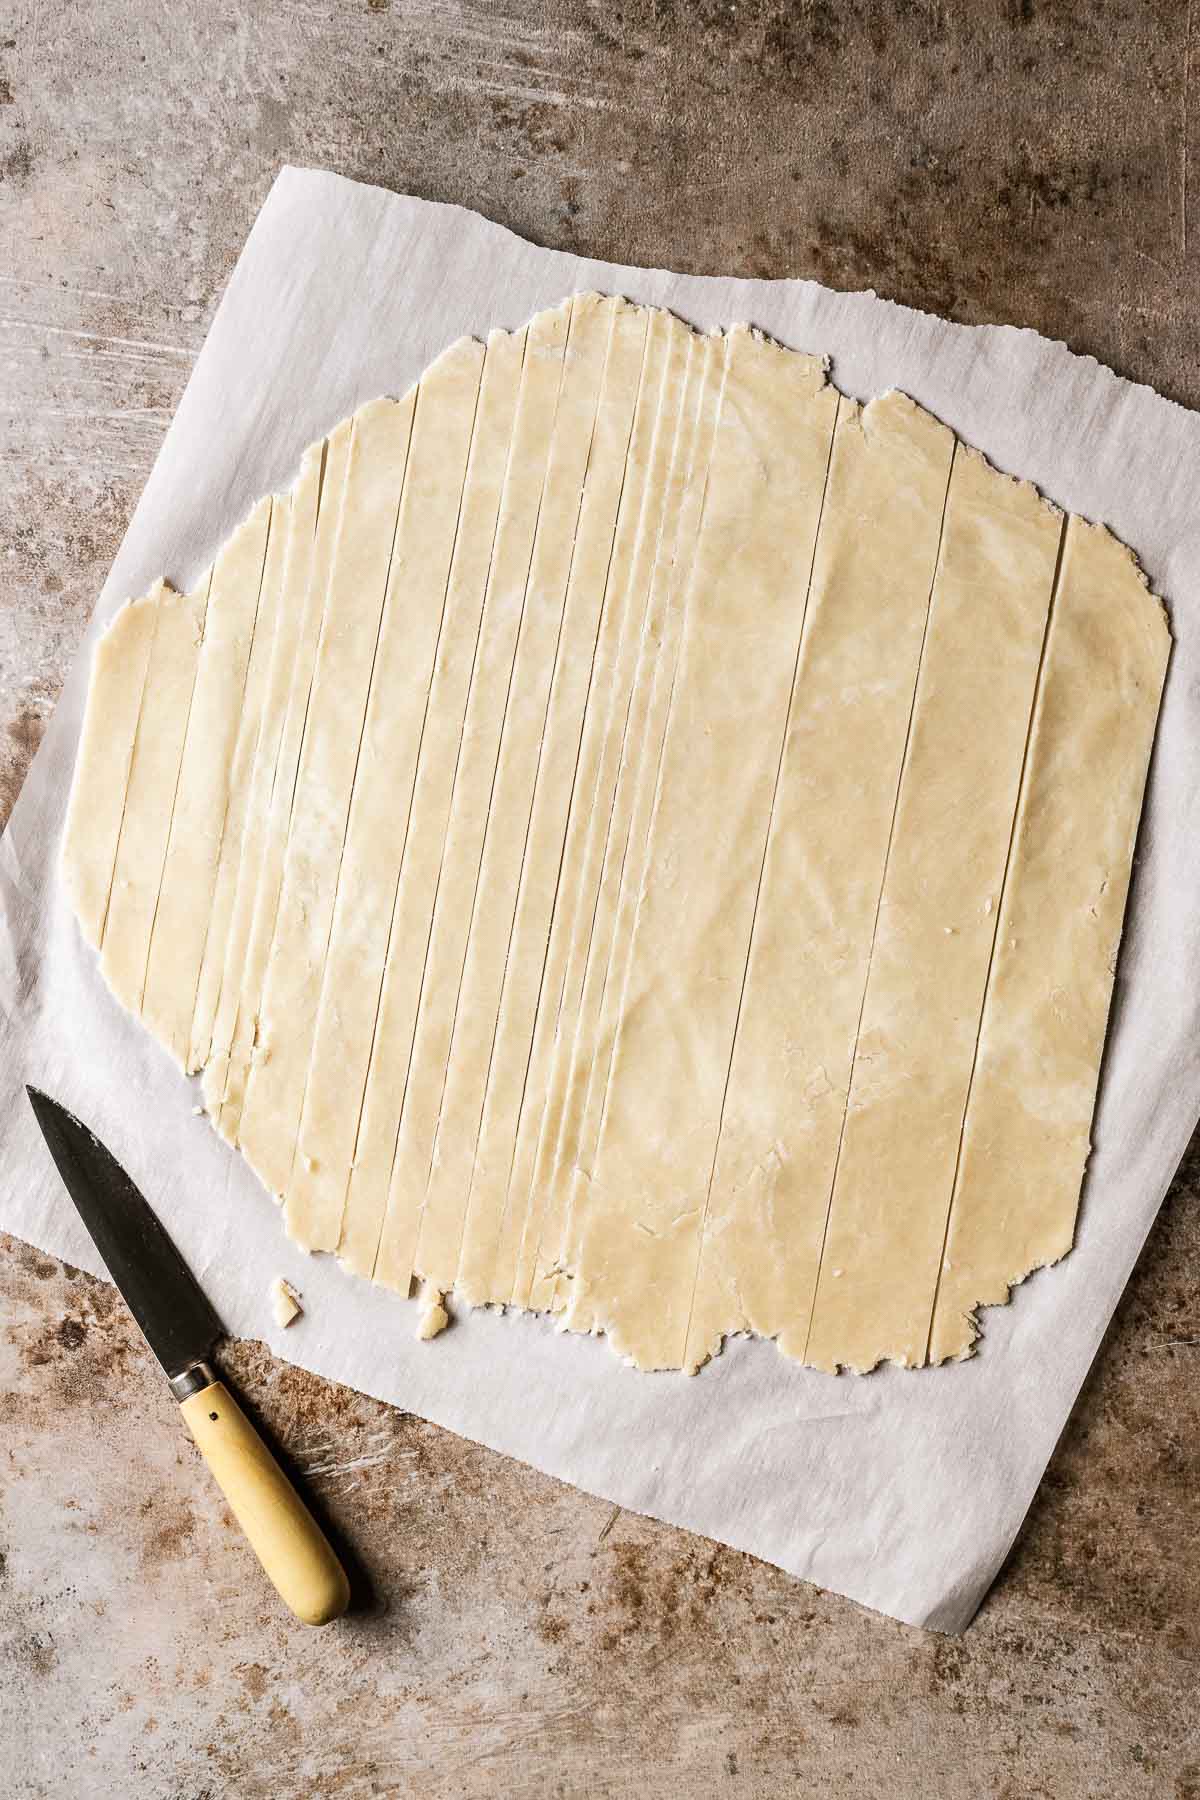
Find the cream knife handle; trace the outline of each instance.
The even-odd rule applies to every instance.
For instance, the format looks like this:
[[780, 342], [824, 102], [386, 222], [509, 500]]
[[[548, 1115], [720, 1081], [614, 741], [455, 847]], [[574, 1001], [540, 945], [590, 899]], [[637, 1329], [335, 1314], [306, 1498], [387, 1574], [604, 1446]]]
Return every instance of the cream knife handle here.
[[180, 1401], [180, 1409], [209, 1468], [263, 1568], [284, 1602], [301, 1621], [319, 1627], [344, 1613], [350, 1596], [346, 1573], [316, 1522], [254, 1427], [223, 1382], [213, 1379]]

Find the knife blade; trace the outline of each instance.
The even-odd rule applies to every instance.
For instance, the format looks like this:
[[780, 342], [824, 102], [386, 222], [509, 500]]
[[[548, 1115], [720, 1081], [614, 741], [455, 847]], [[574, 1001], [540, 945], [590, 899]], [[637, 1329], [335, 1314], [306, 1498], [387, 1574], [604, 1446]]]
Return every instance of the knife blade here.
[[112, 1154], [88, 1128], [62, 1105], [34, 1087], [26, 1088], [30, 1102], [62, 1181], [112, 1278], [168, 1378], [174, 1381], [208, 1358], [225, 1328], [144, 1196]]
[[52, 1098], [30, 1085], [26, 1093], [63, 1183], [117, 1287], [163, 1369], [195, 1441], [268, 1577], [297, 1617], [313, 1625], [326, 1624], [344, 1612], [350, 1598], [347, 1577], [327, 1539], [257, 1431], [207, 1360], [223, 1330], [218, 1316], [144, 1196], [120, 1164], [89, 1128]]

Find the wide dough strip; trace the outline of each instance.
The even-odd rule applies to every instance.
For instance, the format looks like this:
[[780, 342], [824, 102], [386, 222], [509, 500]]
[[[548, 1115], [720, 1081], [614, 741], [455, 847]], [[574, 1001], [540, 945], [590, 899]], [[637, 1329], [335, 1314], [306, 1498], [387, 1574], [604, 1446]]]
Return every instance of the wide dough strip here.
[[[594, 691], [602, 619], [609, 594], [629, 465], [635, 414], [646, 383], [649, 312], [621, 305], [614, 312], [572, 556], [559, 638], [554, 656], [513, 917], [504, 957], [498, 1019], [489, 1055], [479, 1135], [469, 1179], [468, 1204], [452, 1279], [462, 1291], [464, 1265], [476, 1271], [476, 1287], [495, 1299], [509, 1291], [512, 1273], [499, 1289], [483, 1271], [493, 1269], [503, 1225], [522, 1106], [526, 1095], [539, 1012], [553, 1013], [559, 985], [549, 954], [565, 865], [567, 829], [579, 775], [586, 714]], [[636, 499], [624, 511], [637, 517]]]
[[278, 613], [287, 542], [289, 505], [287, 496], [273, 496], [260, 595], [230, 771], [229, 794], [218, 868], [192, 1023], [188, 1070], [202, 1069], [210, 1059], [215, 1021], [230, 948], [230, 935], [245, 844], [245, 827], [258, 750]]
[[563, 642], [573, 624], [569, 595], [601, 405], [601, 393], [622, 302], [585, 294], [574, 300], [548, 469], [508, 690], [478, 878], [472, 895], [465, 953], [414, 1258], [416, 1271], [440, 1293], [454, 1284], [475, 1156], [494, 1048], [520, 884], [525, 869], [536, 789], [545, 745], [553, 679]]
[[421, 379], [386, 596], [356, 772], [295, 1158], [285, 1199], [288, 1233], [313, 1249], [335, 1250], [339, 1243], [348, 1170], [353, 1154], [380, 997], [416, 769], [431, 688], [484, 357], [483, 346], [466, 339], [447, 351]]
[[533, 1186], [543, 1205], [531, 1207], [512, 1296], [514, 1304], [542, 1309], [566, 1304], [559, 1280], [575, 1193], [591, 1164], [607, 1078], [633, 917], [641, 887], [646, 848], [678, 656], [683, 608], [703, 506], [728, 348], [725, 338], [691, 338], [684, 398], [673, 447], [661, 538], [655, 563], [610, 820], [576, 1026], [568, 1063], [559, 1065], [565, 1086], [561, 1104], [550, 1103], [557, 1120], [557, 1134], [542, 1133]]
[[568, 1327], [602, 1328], [639, 1367], [679, 1366], [682, 1359], [708, 1192], [808, 593], [839, 400], [819, 365], [738, 329], [732, 332], [651, 833], [651, 853], [636, 920], [612, 1069], [565, 1318]]
[[185, 1067], [230, 795], [231, 768], [262, 583], [272, 503], [267, 496], [235, 531], [215, 561], [161, 886], [150, 940], [142, 1016], [179, 1064]]
[[983, 1018], [930, 1337], [930, 1361], [965, 1355], [977, 1334], [974, 1309], [1002, 1301], [1029, 1269], [1057, 1261], [1072, 1245], [1143, 793], [1171, 640], [1162, 604], [1148, 592], [1130, 552], [1102, 528], [1073, 516], [1068, 526]]
[[709, 1203], [685, 1353], [685, 1366], [696, 1369], [734, 1329], [775, 1337], [794, 1358], [804, 1352], [883, 875], [941, 535], [955, 442], [949, 430], [895, 391], [859, 407], [843, 402], [836, 430], [808, 609]]
[[464, 719], [492, 560], [526, 347], [526, 333], [493, 332], [488, 341], [442, 630], [430, 692], [429, 713], [420, 749], [408, 834], [403, 854], [377, 1022], [358, 1130], [350, 1167], [338, 1254], [347, 1267], [369, 1279], [374, 1271], [407, 1080], [457, 768], [462, 746]]
[[420, 995], [418, 1021], [389, 1178], [388, 1198], [374, 1269], [375, 1279], [406, 1293], [409, 1287], [451, 1044], [520, 622], [523, 613], [564, 368], [564, 355], [575, 302], [537, 316], [529, 326], [500, 515], [471, 682]]
[[418, 389], [398, 401], [373, 401], [356, 413], [349, 449], [341, 513], [316, 656], [277, 915], [259, 1015], [259, 1053], [253, 1060], [240, 1127], [240, 1146], [270, 1192], [283, 1196], [291, 1173], [355, 777], [386, 593]]
[[279, 638], [282, 661], [276, 661], [269, 711], [283, 710], [278, 749], [263, 828], [251, 922], [228, 1069], [222, 1090], [204, 1088], [211, 1112], [218, 1098], [217, 1128], [229, 1141], [237, 1143], [251, 1066], [259, 1048], [260, 1010], [271, 945], [273, 941], [317, 650], [344, 495], [352, 420], [337, 426], [317, 456], [304, 465], [293, 508], [283, 602], [285, 618], [297, 621], [294, 641], [290, 629]]
[[61, 859], [64, 884], [86, 940], [98, 949], [103, 937], [142, 702], [159, 613], [159, 602], [169, 591], [161, 580], [146, 597], [125, 602], [96, 647], [77, 761], [67, 815]]
[[151, 935], [157, 910], [212, 577], [210, 570], [190, 595], [180, 596], [164, 588], [159, 599], [159, 617], [151, 654], [128, 787], [101, 957], [101, 968], [116, 997], [132, 1012], [141, 1013]]
[[879, 911], [806, 1357], [816, 1367], [868, 1369], [884, 1358], [911, 1366], [923, 1360], [1008, 851], [1062, 533], [1063, 518], [1029, 486], [999, 478], [978, 453], [960, 449], [951, 474], [941, 550]]
[[535, 1165], [543, 1135], [556, 1135], [561, 1110], [551, 1113], [554, 1073], [573, 1040], [587, 946], [590, 941], [604, 849], [655, 554], [666, 498], [666, 473], [682, 400], [691, 332], [665, 312], [652, 311], [649, 318], [645, 365], [627, 460], [625, 483], [601, 628], [562, 863], [562, 884], [552, 921], [545, 977], [497, 1241], [491, 1256], [486, 1245], [466, 1240], [455, 1287], [469, 1303], [511, 1299], [527, 1238], [530, 1258], [539, 1238], [546, 1196], [535, 1184]]

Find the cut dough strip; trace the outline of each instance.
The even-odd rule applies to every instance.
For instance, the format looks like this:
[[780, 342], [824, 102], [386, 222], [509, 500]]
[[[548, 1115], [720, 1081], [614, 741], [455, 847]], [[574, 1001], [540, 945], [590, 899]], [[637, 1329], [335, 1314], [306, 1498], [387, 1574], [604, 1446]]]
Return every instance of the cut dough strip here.
[[230, 945], [230, 936], [243, 858], [245, 827], [263, 716], [265, 692], [272, 656], [287, 540], [289, 501], [276, 495], [272, 501], [262, 581], [230, 773], [229, 795], [216, 879], [192, 1025], [188, 1068], [201, 1070], [210, 1059], [215, 1022]]
[[1062, 517], [1027, 486], [1000, 479], [975, 452], [959, 451], [952, 470], [940, 556], [873, 946], [806, 1357], [816, 1367], [867, 1369], [884, 1357], [907, 1366], [922, 1361], [982, 1005], [1062, 531]]
[[125, 603], [96, 647], [75, 775], [67, 815], [61, 861], [64, 884], [86, 941], [98, 949], [103, 939], [141, 709], [161, 601], [171, 591], [161, 581], [143, 598]]
[[306, 451], [294, 492], [275, 500], [265, 585], [275, 617], [259, 716], [254, 759], [246, 798], [241, 847], [219, 992], [202, 1085], [209, 1113], [217, 1116], [225, 1096], [261, 865], [263, 836], [277, 761], [280, 735], [294, 653], [298, 610], [293, 612], [287, 584], [297, 529], [311, 530], [311, 516], [300, 525], [297, 509], [303, 506], [310, 483], [314, 502], [323, 444]]
[[211, 570], [186, 598], [163, 589], [131, 770], [101, 960], [106, 980], [123, 1005], [137, 1014], [142, 1010], [150, 942], [161, 888], [212, 579]]
[[[643, 1367], [678, 1366], [681, 1359], [741, 987], [727, 972], [745, 965], [802, 626], [838, 400], [819, 365], [737, 329], [728, 336], [725, 376], [651, 832], [651, 848], [637, 912], [592, 1179], [575, 1229], [579, 1248], [565, 1320], [570, 1328], [605, 1329], [617, 1349]], [[754, 739], [746, 737], [746, 718], [759, 722]]]
[[1073, 516], [1069, 521], [998, 927], [930, 1331], [929, 1358], [935, 1362], [965, 1355], [977, 1334], [975, 1308], [1002, 1301], [1029, 1269], [1054, 1262], [1071, 1249], [1132, 861], [1170, 637], [1161, 603], [1148, 592], [1130, 552], [1101, 528]]
[[586, 712], [593, 687], [602, 616], [609, 586], [634, 421], [645, 373], [649, 316], [645, 310], [621, 306], [611, 316], [609, 340], [539, 748], [514, 913], [504, 954], [499, 1014], [489, 1054], [478, 1140], [468, 1182], [467, 1213], [455, 1257], [454, 1284], [464, 1289], [464, 1264], [490, 1272], [485, 1291], [494, 1292], [492, 1281], [540, 1005], [554, 1006], [546, 991], [547, 964], [563, 866], [568, 822], [578, 774]]
[[295, 1159], [285, 1200], [288, 1233], [313, 1249], [335, 1250], [339, 1244], [346, 1187], [368, 1070], [417, 764], [438, 647], [484, 354], [482, 347], [467, 339], [444, 355], [421, 379], [380, 632], [355, 778]]
[[579, 1327], [594, 1328], [596, 1317], [580, 1308], [580, 1290], [565, 1285], [578, 1261], [578, 1222], [585, 1216], [626, 991], [637, 914], [650, 867], [652, 822], [660, 789], [669, 725], [675, 701], [683, 631], [712, 473], [718, 426], [733, 345], [728, 338], [704, 340], [698, 345], [697, 406], [684, 491], [678, 514], [676, 552], [651, 603], [653, 622], [639, 680], [644, 683], [647, 703], [629, 743], [617, 805], [619, 827], [610, 840], [612, 881], [601, 887], [601, 906], [612, 903], [594, 935], [607, 954], [596, 959], [595, 968], [601, 975], [598, 1017], [582, 1061], [589, 1074], [576, 1087], [580, 1111], [567, 1107], [556, 1148], [555, 1191], [567, 1205], [553, 1222], [558, 1227], [556, 1247], [547, 1253], [530, 1293], [530, 1305], [562, 1310], [572, 1298]]
[[539, 1135], [533, 1187], [512, 1296], [515, 1305], [546, 1307], [554, 1303], [576, 1166], [574, 1151], [586, 1102], [602, 1098], [596, 1048], [614, 935], [618, 935], [618, 902], [632, 891], [623, 887], [629, 841], [641, 842], [648, 827], [678, 647], [681, 609], [706, 481], [725, 357], [723, 340], [689, 338], [685, 379], [664, 500], [663, 527], [657, 548], [613, 804], [607, 828], [600, 884], [585, 963], [585, 979], [568, 1063], [561, 1060], [551, 1078], [563, 1084], [561, 1100], [552, 1089], [547, 1105], [547, 1128]]
[[573, 302], [567, 352], [546, 481], [502, 724], [481, 860], [468, 914], [466, 950], [420, 1222], [416, 1259], [426, 1280], [439, 1291], [450, 1289], [456, 1277], [472, 1171], [495, 1042], [518, 895], [527, 865], [531, 816], [545, 746], [552, 687], [563, 639], [571, 624], [570, 585], [583, 525], [585, 491], [601, 408], [601, 390], [621, 303], [588, 295]]
[[429, 713], [421, 743], [409, 826], [395, 899], [382, 992], [345, 1202], [338, 1256], [354, 1271], [370, 1278], [375, 1266], [404, 1098], [443, 859], [452, 795], [461, 753], [464, 720], [493, 555], [527, 339], [498, 332], [489, 337], [446, 603], [446, 613], [430, 690]]
[[455, 1288], [468, 1303], [512, 1293], [525, 1236], [535, 1243], [543, 1206], [533, 1187], [539, 1137], [545, 1132], [554, 1058], [575, 1026], [578, 981], [572, 982], [573, 965], [581, 964], [591, 929], [611, 799], [610, 765], [619, 760], [622, 722], [627, 712], [658, 526], [665, 497], [664, 456], [652, 461], [660, 445], [673, 443], [690, 333], [668, 314], [655, 311], [649, 315], [643, 367], [628, 452], [591, 689], [585, 713], [579, 765], [561, 863], [561, 884], [551, 921], [543, 987], [495, 1241], [486, 1233], [465, 1244]]
[[350, 421], [337, 428], [323, 447], [311, 449], [302, 470], [293, 506], [283, 608], [286, 621], [296, 620], [296, 635], [282, 633], [269, 708], [273, 718], [283, 711], [276, 763], [265, 817], [251, 925], [228, 1070], [217, 1116], [218, 1130], [232, 1142], [238, 1141], [248, 1079], [259, 1040], [261, 1001], [275, 926], [319, 638], [342, 505], [351, 432]]
[[374, 401], [356, 413], [348, 454], [342, 508], [317, 652], [275, 927], [259, 1016], [259, 1055], [253, 1060], [240, 1126], [240, 1146], [270, 1192], [283, 1196], [291, 1173], [344, 845], [387, 589], [417, 395], [414, 389], [402, 401]]
[[230, 769], [255, 627], [272, 504], [264, 498], [221, 550], [214, 566], [160, 893], [151, 931], [142, 1015], [177, 1062], [185, 1067], [230, 791]]
[[421, 991], [417, 1029], [389, 1180], [388, 1199], [376, 1260], [375, 1278], [403, 1293], [408, 1292], [445, 1083], [493, 789], [521, 619], [524, 613], [564, 371], [564, 352], [576, 305], [570, 303], [537, 317], [530, 325], [500, 516], [470, 690]]
[[706, 1220], [684, 1360], [693, 1369], [716, 1351], [726, 1330], [742, 1329], [777, 1338], [790, 1355], [801, 1357], [807, 1333], [899, 780], [939, 549], [953, 453], [951, 432], [900, 394], [890, 393], [861, 410], [846, 402], [840, 409], [813, 568], [812, 583]]

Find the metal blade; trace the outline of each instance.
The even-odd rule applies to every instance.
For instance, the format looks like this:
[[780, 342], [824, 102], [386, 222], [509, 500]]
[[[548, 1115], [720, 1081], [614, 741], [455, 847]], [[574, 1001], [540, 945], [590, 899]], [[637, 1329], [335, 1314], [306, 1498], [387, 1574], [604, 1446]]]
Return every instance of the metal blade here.
[[144, 1197], [113, 1156], [85, 1125], [54, 1100], [33, 1087], [26, 1087], [30, 1102], [62, 1179], [109, 1272], [146, 1339], [168, 1376], [177, 1376], [193, 1364], [206, 1358], [223, 1329], [218, 1317]]

